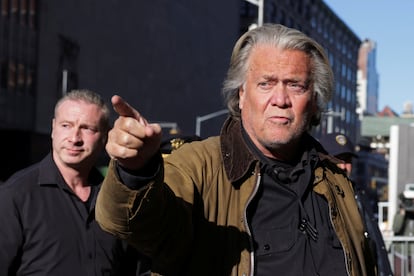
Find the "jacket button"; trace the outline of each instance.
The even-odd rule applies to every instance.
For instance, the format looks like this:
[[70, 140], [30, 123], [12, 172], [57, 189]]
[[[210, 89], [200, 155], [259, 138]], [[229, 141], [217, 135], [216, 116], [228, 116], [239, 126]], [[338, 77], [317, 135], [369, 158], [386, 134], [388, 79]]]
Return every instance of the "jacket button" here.
[[263, 248], [266, 252], [267, 251], [270, 250], [270, 245], [269, 244], [265, 244]]

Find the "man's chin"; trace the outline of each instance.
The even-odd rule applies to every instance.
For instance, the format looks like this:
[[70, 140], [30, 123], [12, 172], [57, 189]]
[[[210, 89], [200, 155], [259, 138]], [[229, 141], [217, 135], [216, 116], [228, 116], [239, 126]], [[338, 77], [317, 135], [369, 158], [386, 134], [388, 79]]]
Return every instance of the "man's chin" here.
[[290, 141], [288, 137], [287, 136], [286, 138], [284, 133], [277, 132], [279, 133], [273, 133], [269, 135], [262, 141], [265, 146], [269, 148], [273, 148], [276, 149], [287, 144]]
[[85, 158], [80, 155], [69, 155], [65, 156], [62, 160], [68, 165], [74, 165], [82, 163], [82, 162]]

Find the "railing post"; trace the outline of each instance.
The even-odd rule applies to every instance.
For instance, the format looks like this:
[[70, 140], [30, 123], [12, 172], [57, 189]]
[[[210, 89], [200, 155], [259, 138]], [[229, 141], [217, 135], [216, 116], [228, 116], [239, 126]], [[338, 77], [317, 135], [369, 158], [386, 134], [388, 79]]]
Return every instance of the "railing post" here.
[[201, 124], [202, 122], [228, 113], [228, 111], [227, 109], [223, 109], [203, 116], [198, 116], [196, 117], [196, 121], [195, 134], [200, 137], [201, 137]]

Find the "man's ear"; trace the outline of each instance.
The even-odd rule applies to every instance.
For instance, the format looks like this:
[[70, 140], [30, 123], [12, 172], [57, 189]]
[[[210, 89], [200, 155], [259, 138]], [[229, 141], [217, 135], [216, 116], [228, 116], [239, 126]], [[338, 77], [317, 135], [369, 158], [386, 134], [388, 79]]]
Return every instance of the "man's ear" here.
[[56, 123], [55, 118], [52, 119], [51, 133], [51, 137], [53, 140], [53, 134], [55, 123], [55, 121]]
[[239, 97], [239, 109], [242, 110], [242, 107], [244, 103], [245, 92], [244, 85], [240, 86], [238, 91]]

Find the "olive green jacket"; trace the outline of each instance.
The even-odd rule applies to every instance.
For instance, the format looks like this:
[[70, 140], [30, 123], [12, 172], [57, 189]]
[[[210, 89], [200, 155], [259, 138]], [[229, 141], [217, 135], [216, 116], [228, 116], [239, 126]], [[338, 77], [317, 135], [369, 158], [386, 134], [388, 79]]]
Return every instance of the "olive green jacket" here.
[[[256, 192], [261, 179], [258, 161], [245, 145], [241, 133], [240, 122], [230, 119], [225, 123], [220, 137], [214, 137], [184, 145], [164, 160], [164, 168], [143, 188], [134, 191], [121, 183], [116, 171], [115, 161], [111, 161], [108, 172], [97, 199], [96, 210], [96, 218], [103, 229], [128, 241], [153, 259], [153, 270], [162, 275], [221, 275], [244, 276], [253, 275], [254, 256], [250, 231], [246, 221], [246, 209]], [[349, 276], [376, 275], [375, 268], [364, 235], [364, 227], [355, 201], [351, 184], [342, 172], [321, 153], [321, 160], [315, 171], [313, 190], [328, 200], [332, 224], [343, 247]]]

